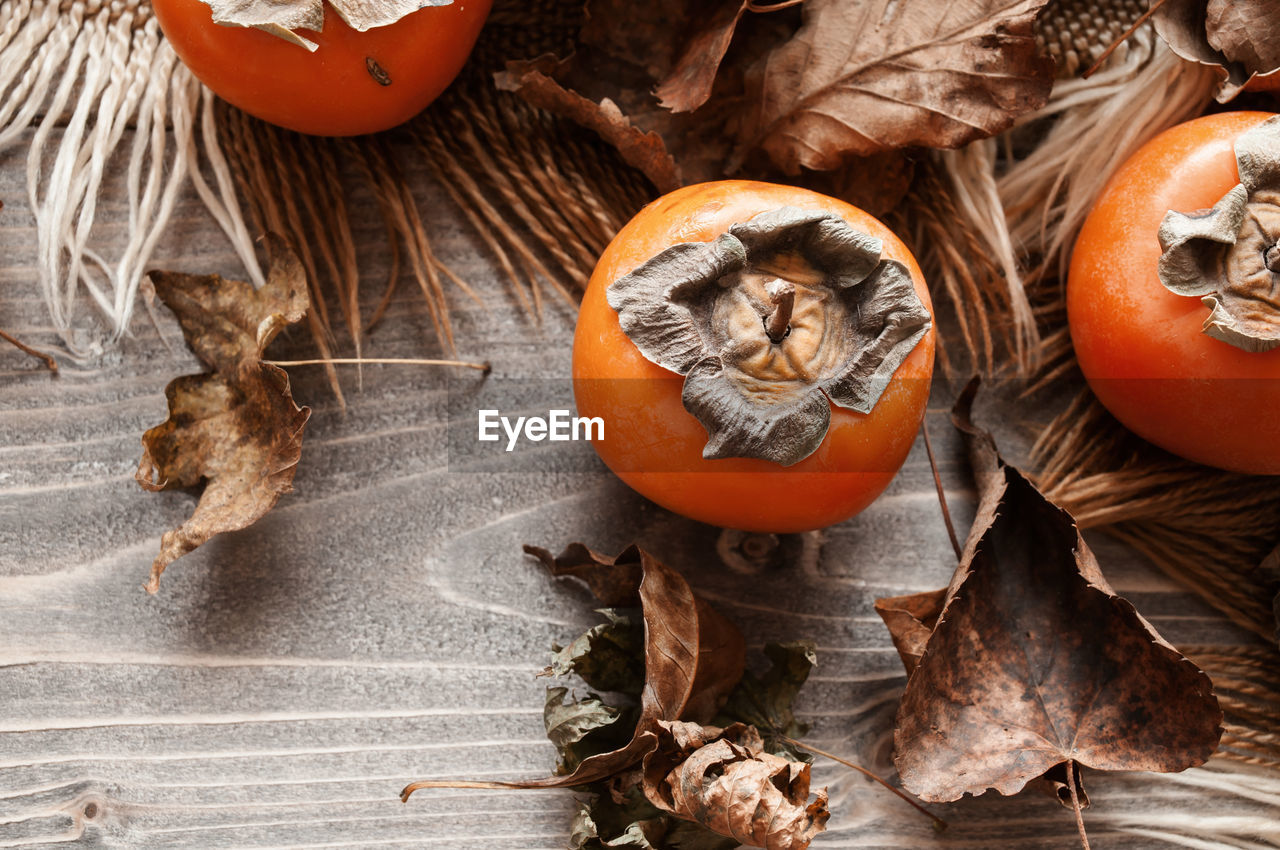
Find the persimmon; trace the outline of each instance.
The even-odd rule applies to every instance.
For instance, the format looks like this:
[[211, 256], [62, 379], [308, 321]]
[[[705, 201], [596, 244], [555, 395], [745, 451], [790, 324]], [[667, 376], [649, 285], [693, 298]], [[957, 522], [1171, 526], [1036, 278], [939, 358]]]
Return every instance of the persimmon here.
[[1245, 112], [1209, 115], [1172, 128], [1143, 146], [1109, 181], [1084, 224], [1073, 251], [1067, 294], [1069, 326], [1078, 362], [1095, 395], [1120, 422], [1146, 440], [1190, 460], [1230, 470], [1260, 474], [1280, 474], [1280, 306], [1280, 184], [1280, 125], [1267, 113]]
[[858, 513], [884, 490], [906, 458], [923, 417], [930, 387], [935, 343], [929, 298], [921, 270], [904, 244], [880, 221], [847, 203], [803, 189], [748, 181], [722, 181], [681, 188], [651, 203], [620, 231], [598, 261], [581, 305], [573, 352], [574, 389], [579, 415], [604, 419], [604, 439], [593, 443], [605, 464], [637, 491], [666, 508], [710, 524], [751, 531], [792, 532], [829, 526]]
[[[463, 67], [490, 9], [492, 0], [454, 0], [450, 4], [417, 9], [390, 23], [360, 31], [348, 24], [329, 2], [323, 3], [323, 28], [232, 26], [216, 23], [210, 5], [202, 0], [153, 0], [156, 16], [168, 41], [197, 78], [224, 99], [254, 116], [283, 127], [314, 135], [349, 136], [390, 129], [417, 114], [444, 91]], [[298, 3], [274, 4], [290, 8]]]

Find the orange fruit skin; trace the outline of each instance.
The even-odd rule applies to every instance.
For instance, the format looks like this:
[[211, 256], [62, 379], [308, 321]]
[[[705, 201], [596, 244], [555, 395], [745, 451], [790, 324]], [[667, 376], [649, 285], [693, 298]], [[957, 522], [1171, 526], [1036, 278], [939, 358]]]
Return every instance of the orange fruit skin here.
[[1272, 116], [1268, 113], [1242, 112], [1206, 116], [1172, 128], [1143, 146], [1109, 181], [1084, 224], [1073, 251], [1067, 293], [1069, 326], [1078, 362], [1095, 395], [1120, 422], [1144, 439], [1187, 459], [1228, 470], [1259, 474], [1280, 474], [1280, 349], [1253, 354], [1203, 334], [1202, 326], [1210, 311], [1197, 297], [1180, 296], [1164, 288], [1156, 272], [1161, 250], [1156, 233], [1167, 210], [1186, 212], [1210, 208], [1239, 181], [1233, 147], [1236, 137]]
[[935, 343], [932, 326], [896, 371], [890, 384], [869, 415], [832, 406], [830, 431], [814, 454], [789, 467], [751, 458], [705, 459], [700, 456], [708, 434], [681, 403], [682, 377], [647, 360], [621, 329], [617, 314], [606, 302], [605, 291], [610, 283], [675, 243], [708, 241], [761, 212], [784, 206], [831, 211], [854, 227], [882, 239], [884, 257], [901, 261], [909, 271], [922, 303], [932, 307], [922, 273], [908, 249], [883, 223], [852, 205], [803, 189], [748, 181], [720, 181], [681, 188], [648, 205], [620, 231], [603, 254], [591, 278], [581, 306], [573, 349], [573, 378], [579, 416], [603, 417], [605, 439], [592, 443], [607, 466], [635, 490], [665, 508], [711, 525], [760, 532], [799, 532], [839, 523], [867, 507], [888, 485], [908, 455], [923, 417], [930, 389]]
[[[323, 33], [299, 30], [297, 34], [320, 45], [314, 52], [257, 29], [214, 24], [210, 7], [199, 0], [152, 0], [156, 16], [165, 35], [181, 59], [200, 80], [222, 98], [249, 113], [278, 126], [314, 135], [349, 136], [380, 131], [399, 125], [421, 111], [445, 90], [462, 68], [489, 12], [492, 0], [455, 0], [451, 5], [422, 8], [395, 23], [361, 33], [351, 28], [326, 3]], [[389, 77], [389, 85], [381, 85], [370, 70], [370, 59]]]

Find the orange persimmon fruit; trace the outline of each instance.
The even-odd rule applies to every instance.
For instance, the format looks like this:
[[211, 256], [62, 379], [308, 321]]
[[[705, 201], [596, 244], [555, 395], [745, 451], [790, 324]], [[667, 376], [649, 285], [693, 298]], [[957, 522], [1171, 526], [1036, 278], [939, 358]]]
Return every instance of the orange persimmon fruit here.
[[[1198, 297], [1180, 294], [1164, 286], [1158, 273], [1163, 249], [1157, 233], [1170, 210], [1201, 219], [1241, 181], [1235, 153], [1235, 141], [1273, 116], [1262, 112], [1237, 112], [1205, 116], [1171, 128], [1144, 145], [1110, 179], [1082, 227], [1071, 258], [1067, 298], [1070, 331], [1079, 365], [1097, 398], [1127, 428], [1152, 443], [1184, 458], [1223, 469], [1256, 474], [1280, 474], [1280, 348], [1247, 351], [1204, 332], [1212, 310]], [[1279, 273], [1272, 278], [1273, 298], [1280, 281]], [[1265, 275], [1260, 254], [1255, 263]]]
[[[830, 526], [863, 510], [886, 488], [906, 458], [920, 426], [929, 395], [935, 344], [924, 277], [908, 249], [883, 223], [852, 205], [805, 189], [733, 179], [681, 188], [649, 204], [619, 232], [598, 261], [581, 305], [573, 351], [573, 379], [579, 416], [602, 418], [605, 439], [593, 443], [604, 463], [639, 493], [670, 510], [713, 525], [749, 531], [794, 532]], [[642, 353], [623, 325], [611, 286], [677, 245], [711, 245], [734, 229], [762, 222], [785, 208], [793, 220], [828, 214], [829, 221], [872, 239], [874, 255], [896, 271], [898, 292], [913, 299], [914, 325], [900, 346], [900, 360], [885, 365], [887, 385], [867, 413], [834, 404], [825, 384], [822, 396], [804, 396], [822, 412], [830, 411], [829, 427], [799, 460], [781, 463], [755, 456], [704, 456], [710, 431], [684, 404], [685, 378]], [[814, 282], [796, 269], [807, 261], [786, 258], [800, 235], [770, 248], [774, 273], [797, 280], [793, 326], [819, 350], [836, 331], [832, 317], [815, 311], [838, 296], [826, 290], [815, 299]], [[740, 344], [771, 360], [747, 381], [759, 393], [769, 392], [771, 376], [782, 375], [784, 391], [794, 374], [768, 340], [768, 316], [738, 313], [738, 320], [726, 320], [720, 332], [744, 332], [757, 338]], [[712, 296], [739, 279], [736, 272], [707, 287]], [[791, 339], [783, 344], [803, 347], [804, 339]], [[652, 302], [660, 307], [675, 295]]]

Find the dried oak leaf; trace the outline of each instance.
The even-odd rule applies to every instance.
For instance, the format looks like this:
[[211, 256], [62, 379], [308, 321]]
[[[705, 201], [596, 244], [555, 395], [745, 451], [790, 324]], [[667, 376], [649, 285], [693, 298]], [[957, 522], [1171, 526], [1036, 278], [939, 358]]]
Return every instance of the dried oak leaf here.
[[760, 735], [754, 727], [738, 723], [727, 728], [703, 727], [693, 723], [661, 721], [647, 735], [653, 743], [643, 762], [644, 791], [650, 802], [658, 808], [697, 823], [748, 846], [777, 850], [804, 850], [824, 828], [829, 816], [826, 789], [818, 791], [814, 802], [809, 803], [810, 765], [765, 753]]
[[[1015, 468], [1003, 462], [990, 435], [971, 424], [970, 414], [975, 382], [959, 398], [953, 418], [966, 439], [980, 495], [978, 513], [943, 606], [904, 693], [895, 727], [895, 761], [905, 787], [926, 801], [945, 802], [994, 789], [1008, 796], [1063, 762], [1109, 770], [1179, 771], [1205, 762], [1218, 746], [1222, 714], [1207, 676], [1161, 638], [1133, 607], [1110, 589], [1070, 515], [1046, 499]], [[931, 594], [882, 601], [897, 643], [911, 654], [927, 624]]]
[[278, 236], [267, 237], [273, 260], [266, 285], [258, 291], [250, 284], [216, 276], [153, 271], [149, 274], [158, 295], [177, 317], [189, 347], [213, 372], [179, 377], [165, 388], [170, 414], [168, 421], [147, 431], [142, 438], [144, 451], [135, 477], [141, 486], [152, 491], [193, 487], [205, 483], [194, 513], [179, 527], [164, 534], [146, 589], [153, 594], [166, 567], [219, 533], [241, 529], [253, 524], [273, 507], [281, 494], [289, 492], [301, 451], [302, 433], [311, 411], [294, 403], [285, 371], [261, 360], [264, 349], [284, 326], [300, 320], [309, 307], [304, 270], [298, 258]]
[[1166, 0], [1153, 15], [1157, 34], [1182, 58], [1214, 68], [1220, 78], [1217, 100], [1223, 104], [1231, 100], [1255, 77], [1271, 76], [1280, 72], [1280, 0]]
[[1038, 51], [1033, 34], [1033, 20], [1048, 0], [965, 0], [961, 2], [805, 0], [802, 25], [790, 41], [774, 49], [748, 73], [749, 114], [742, 128], [737, 158], [759, 147], [787, 174], [798, 174], [801, 168], [823, 170], [836, 169], [851, 158], [909, 146], [954, 148], [1007, 129], [1017, 117], [1046, 103], [1056, 69], [1052, 60]]

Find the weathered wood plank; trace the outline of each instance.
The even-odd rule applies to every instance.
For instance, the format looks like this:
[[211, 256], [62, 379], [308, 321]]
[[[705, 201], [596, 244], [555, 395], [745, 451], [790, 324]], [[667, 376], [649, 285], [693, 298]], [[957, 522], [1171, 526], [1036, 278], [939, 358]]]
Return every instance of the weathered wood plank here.
[[[900, 664], [872, 607], [875, 597], [944, 585], [953, 566], [926, 459], [919, 445], [886, 495], [860, 517], [825, 532], [786, 539], [783, 564], [745, 573], [717, 556], [718, 532], [651, 506], [601, 469], [585, 445], [544, 445], [513, 458], [471, 455], [450, 444], [446, 409], [477, 386], [471, 374], [376, 366], [343, 373], [351, 408], [340, 413], [318, 369], [291, 370], [296, 396], [314, 408], [293, 493], [255, 527], [214, 541], [171, 567], [156, 598], [140, 590], [163, 531], [183, 520], [195, 502], [188, 493], [144, 494], [132, 480], [142, 430], [165, 419], [163, 387], [174, 376], [197, 369], [172, 319], [162, 312], [157, 330], [141, 311], [118, 350], [54, 380], [18, 353], [0, 346], [0, 847], [429, 847], [537, 850], [564, 847], [574, 802], [570, 793], [431, 792], [402, 805], [395, 797], [404, 782], [423, 777], [501, 778], [539, 775], [554, 761], [540, 727], [545, 651], [593, 621], [586, 592], [550, 579], [519, 552], [524, 541], [555, 548], [578, 538], [608, 551], [637, 539], [679, 568], [759, 646], [806, 636], [818, 642], [820, 665], [798, 706], [817, 743], [890, 775], [892, 717], [903, 682]], [[539, 326], [526, 318], [439, 191], [406, 159], [439, 254], [484, 295], [484, 307], [453, 297], [461, 354], [492, 360], [490, 389], [533, 409], [564, 390], [573, 328], [569, 312], [553, 307]], [[817, 779], [836, 782], [834, 827], [814, 847], [1063, 847], [1074, 842], [1074, 823], [1057, 803], [1030, 791], [1012, 800], [989, 796], [941, 808], [953, 827], [942, 837], [897, 800], [841, 769], [820, 765]], [[1246, 837], [1275, 815], [1280, 783], [1264, 773], [1241, 780], [1202, 769], [1180, 777], [1089, 776], [1095, 804], [1087, 816], [1097, 847], [1171, 847], [1168, 832], [1201, 836], [1199, 846], [1236, 846], [1203, 834], [1215, 821]], [[34, 283], [34, 244], [18, 160], [9, 155], [0, 169], [0, 325], [36, 344], [55, 342]], [[1251, 639], [1113, 543], [1097, 540], [1108, 577], [1174, 642], [1247, 643]], [[235, 274], [235, 259], [194, 197], [185, 197], [155, 265]], [[405, 279], [365, 352], [389, 357], [439, 355], [414, 284]], [[958, 522], [967, 523], [973, 500], [941, 391], [929, 418]], [[380, 221], [366, 193], [351, 204], [371, 301], [388, 269]], [[278, 346], [281, 358], [310, 353], [305, 331], [292, 331]], [[107, 206], [101, 237], [119, 240], [121, 210]]]

